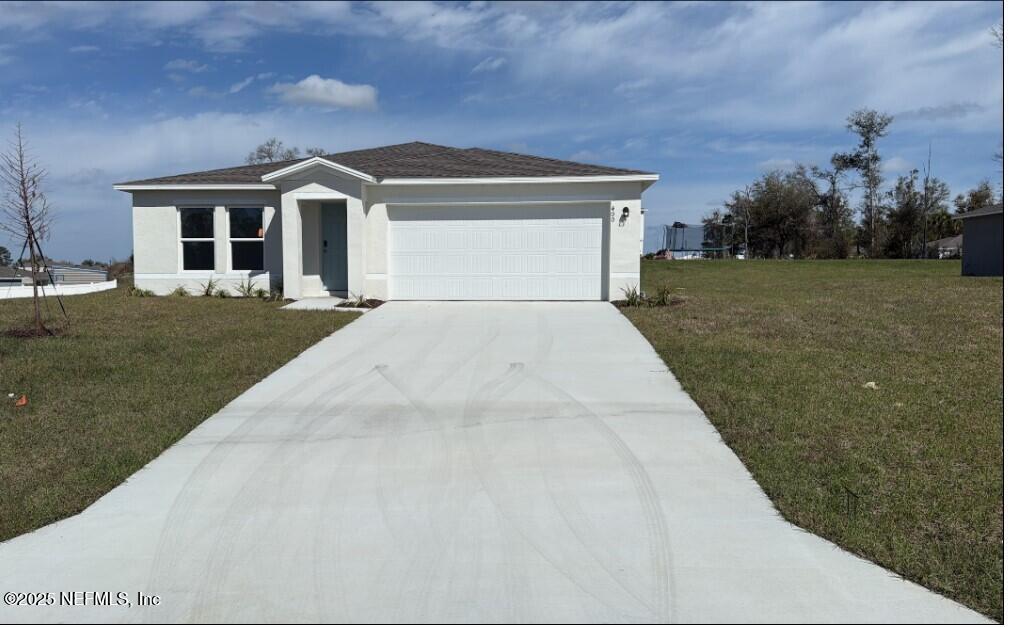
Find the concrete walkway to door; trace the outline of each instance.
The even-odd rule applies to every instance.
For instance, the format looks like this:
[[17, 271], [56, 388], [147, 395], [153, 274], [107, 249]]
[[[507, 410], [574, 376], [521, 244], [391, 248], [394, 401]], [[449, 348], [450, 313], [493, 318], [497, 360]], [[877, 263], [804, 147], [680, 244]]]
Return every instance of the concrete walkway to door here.
[[[246, 392], [108, 495], [77, 516], [0, 545], [0, 590], [56, 593], [56, 603], [41, 607], [0, 607], [1, 621], [316, 622], [981, 622], [985, 618], [786, 523], [637, 330], [607, 303], [389, 303], [349, 324]], [[130, 606], [62, 606], [58, 594], [70, 591], [125, 592]], [[138, 607], [136, 593], [160, 597], [157, 606]]]

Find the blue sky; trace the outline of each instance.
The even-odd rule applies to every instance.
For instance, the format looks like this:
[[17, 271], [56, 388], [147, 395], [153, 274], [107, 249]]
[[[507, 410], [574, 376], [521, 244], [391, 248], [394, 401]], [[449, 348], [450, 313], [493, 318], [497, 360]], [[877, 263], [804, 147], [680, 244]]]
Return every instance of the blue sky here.
[[290, 145], [339, 151], [416, 140], [466, 147], [481, 146], [660, 172], [663, 179], [645, 194], [649, 224], [697, 220], [762, 172], [796, 163], [825, 164], [832, 153], [855, 144], [844, 128], [845, 115], [859, 107], [879, 108], [897, 116], [890, 135], [880, 144], [889, 178], [923, 165], [931, 141], [933, 172], [959, 193], [983, 179], [1002, 177], [991, 157], [1002, 143], [1003, 76], [1001, 51], [993, 46], [989, 28], [1001, 19], [1002, 3], [487, 3], [146, 3], [130, 4], [32, 2], [0, 5], [0, 132], [7, 136], [20, 120], [37, 157], [50, 170], [49, 191], [59, 219], [46, 252], [58, 258], [123, 258], [131, 252], [129, 195], [110, 188], [117, 181], [239, 164], [260, 141], [275, 135]]

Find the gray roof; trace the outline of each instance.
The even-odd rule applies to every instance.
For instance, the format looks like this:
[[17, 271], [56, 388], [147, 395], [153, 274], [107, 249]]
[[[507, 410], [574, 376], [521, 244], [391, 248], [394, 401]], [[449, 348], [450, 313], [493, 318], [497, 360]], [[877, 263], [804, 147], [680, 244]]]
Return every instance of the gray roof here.
[[927, 246], [934, 248], [962, 248], [963, 234], [958, 235], [927, 242]]
[[[642, 171], [587, 164], [522, 154], [477, 148], [462, 149], [419, 142], [401, 144], [325, 155], [325, 159], [369, 175], [379, 180], [390, 177], [403, 178], [543, 177], [566, 176], [603, 176], [652, 174]], [[241, 166], [132, 181], [119, 185], [200, 184], [260, 183], [261, 176], [312, 158], [306, 158], [262, 164]]]
[[951, 219], [959, 220], [975, 218], [990, 215], [999, 214], [1003, 213], [1003, 205], [991, 205], [991, 206], [980, 208], [960, 214], [954, 214]]

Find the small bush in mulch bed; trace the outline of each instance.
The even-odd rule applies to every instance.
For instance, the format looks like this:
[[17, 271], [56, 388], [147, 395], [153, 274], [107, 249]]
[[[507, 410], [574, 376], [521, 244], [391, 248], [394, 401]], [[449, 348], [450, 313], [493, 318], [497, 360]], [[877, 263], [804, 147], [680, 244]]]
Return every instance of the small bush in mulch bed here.
[[338, 307], [347, 308], [351, 308], [372, 309], [382, 305], [385, 301], [378, 299], [369, 299], [356, 296], [349, 299], [342, 301], [338, 304]]
[[623, 289], [625, 298], [622, 300], [613, 301], [613, 305], [619, 308], [638, 307], [669, 307], [681, 305], [685, 302], [684, 298], [673, 295], [669, 288], [661, 285], [656, 291], [655, 295], [651, 297], [647, 297], [643, 294], [639, 292], [637, 288]]

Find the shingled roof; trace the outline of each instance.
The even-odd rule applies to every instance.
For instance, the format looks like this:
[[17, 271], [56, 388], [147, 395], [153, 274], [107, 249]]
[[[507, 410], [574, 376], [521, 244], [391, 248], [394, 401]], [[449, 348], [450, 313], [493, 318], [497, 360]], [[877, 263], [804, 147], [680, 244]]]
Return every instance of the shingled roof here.
[[[609, 167], [514, 153], [475, 148], [462, 149], [419, 142], [401, 144], [325, 155], [324, 159], [369, 175], [379, 180], [386, 178], [442, 178], [623, 176], [652, 174], [644, 171]], [[242, 184], [261, 183], [261, 176], [310, 159], [306, 158], [263, 164], [241, 166], [132, 181], [120, 185]]]

